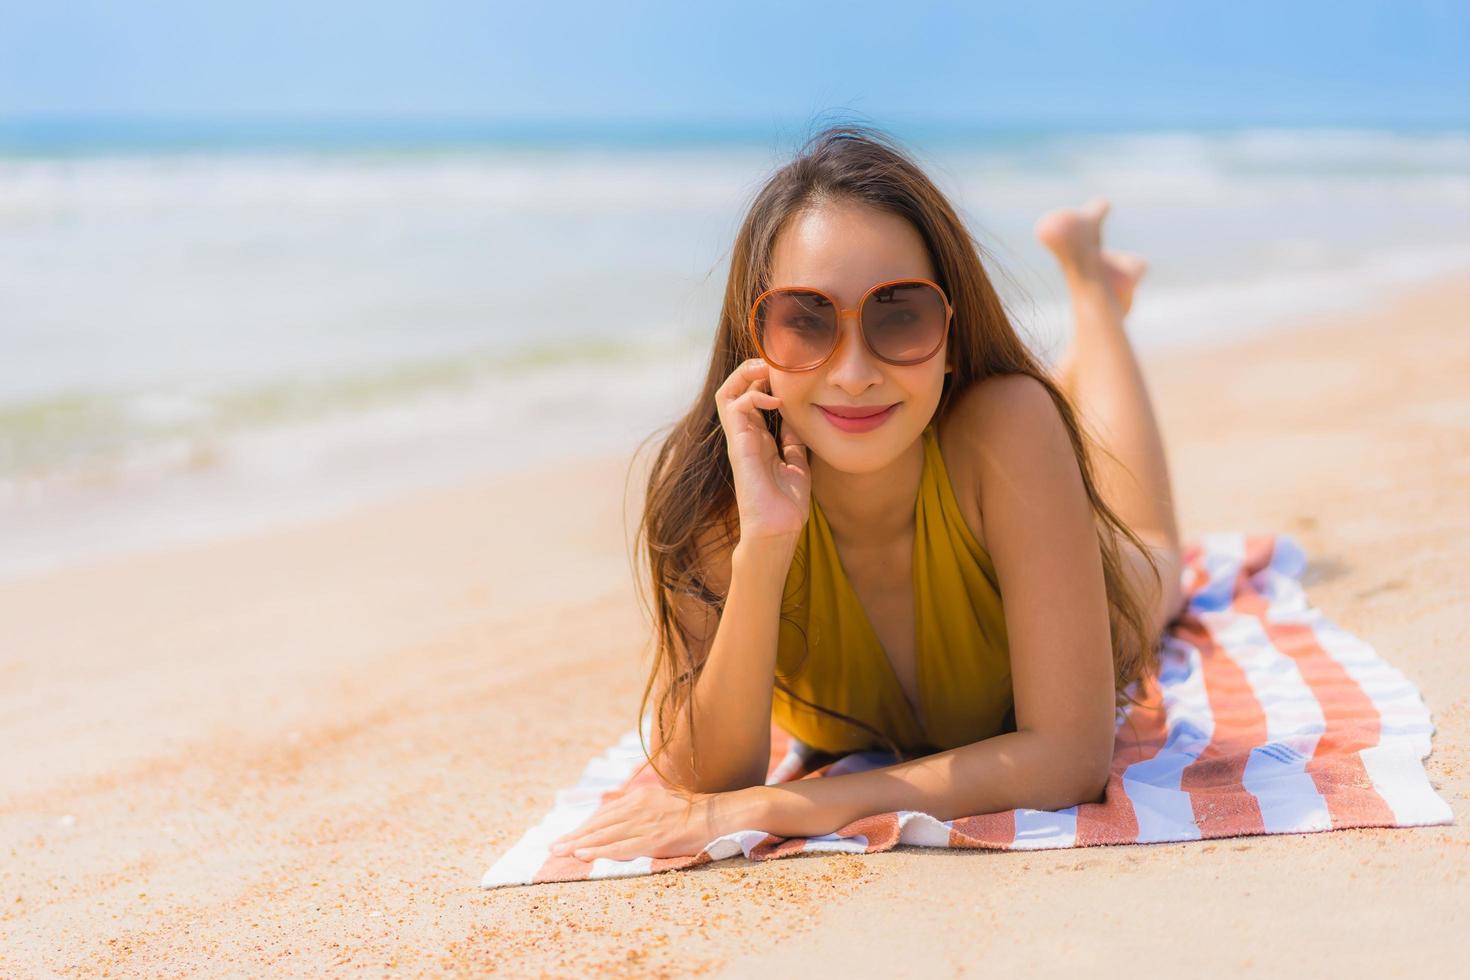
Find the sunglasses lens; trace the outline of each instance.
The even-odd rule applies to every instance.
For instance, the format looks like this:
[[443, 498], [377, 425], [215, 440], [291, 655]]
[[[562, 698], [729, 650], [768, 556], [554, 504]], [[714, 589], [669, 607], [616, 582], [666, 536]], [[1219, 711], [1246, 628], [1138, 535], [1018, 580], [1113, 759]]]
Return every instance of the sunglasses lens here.
[[933, 355], [942, 343], [947, 327], [945, 300], [941, 293], [930, 284], [919, 282], [904, 282], [887, 286], [872, 293], [864, 304], [861, 313], [863, 328], [869, 344], [880, 357], [897, 362], [916, 362]]
[[755, 310], [755, 326], [760, 346], [768, 360], [781, 369], [796, 370], [819, 363], [833, 350], [837, 335], [837, 314], [831, 303], [820, 294], [797, 289], [775, 290], [760, 301]]

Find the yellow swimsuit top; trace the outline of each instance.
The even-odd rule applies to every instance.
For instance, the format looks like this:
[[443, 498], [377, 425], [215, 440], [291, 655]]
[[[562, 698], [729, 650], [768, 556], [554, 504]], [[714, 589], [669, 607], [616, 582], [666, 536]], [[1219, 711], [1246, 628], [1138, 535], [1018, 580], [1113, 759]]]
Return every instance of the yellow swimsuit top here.
[[[844, 573], [829, 525], [815, 497], [786, 581], [778, 644], [777, 675], [801, 698], [857, 718], [892, 736], [905, 751], [928, 752], [957, 747], [1015, 729], [1007, 630], [994, 566], [988, 552], [979, 544], [961, 512], [931, 423], [923, 432], [924, 462], [915, 509], [913, 560], [916, 674], [920, 711], [926, 723], [921, 727], [858, 597]], [[779, 726], [809, 746], [835, 754], [885, 746], [861, 728], [809, 709], [777, 688], [771, 716]]]

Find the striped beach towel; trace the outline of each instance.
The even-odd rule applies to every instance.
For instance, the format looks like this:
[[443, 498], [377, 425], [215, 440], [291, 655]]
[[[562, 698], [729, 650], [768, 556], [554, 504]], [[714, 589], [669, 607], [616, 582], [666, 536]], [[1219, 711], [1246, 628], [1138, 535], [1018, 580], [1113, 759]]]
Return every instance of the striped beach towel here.
[[[1415, 685], [1359, 638], [1336, 625], [1308, 603], [1300, 581], [1306, 562], [1302, 548], [1291, 536], [1220, 532], [1187, 542], [1182, 578], [1188, 606], [1162, 638], [1160, 672], [1143, 685], [1145, 707], [1130, 706], [1117, 725], [1112, 771], [1103, 801], [1053, 811], [1022, 809], [944, 820], [913, 810], [865, 817], [820, 838], [780, 838], [753, 828], [721, 836], [695, 856], [586, 861], [548, 854], [548, 843], [585, 822], [612, 791], [658, 778], [646, 764], [636, 730], [590, 762], [576, 785], [558, 793], [552, 810], [484, 873], [482, 887], [642, 875], [694, 866], [737, 856], [759, 861], [815, 852], [881, 852], [899, 845], [1016, 850], [1199, 840], [1232, 836], [1313, 832], [1359, 827], [1403, 827], [1453, 823], [1452, 811], [1431, 785], [1422, 761], [1431, 751], [1432, 718]], [[884, 751], [859, 752], [810, 768], [816, 753], [774, 725], [768, 784], [882, 767], [895, 761]]]

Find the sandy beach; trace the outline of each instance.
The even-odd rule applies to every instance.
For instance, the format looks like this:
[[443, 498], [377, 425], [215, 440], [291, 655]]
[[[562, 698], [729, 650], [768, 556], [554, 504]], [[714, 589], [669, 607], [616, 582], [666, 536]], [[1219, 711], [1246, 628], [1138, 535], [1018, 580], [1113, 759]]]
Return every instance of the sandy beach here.
[[1121, 968], [1220, 976], [1256, 966], [1277, 974], [1448, 976], [1470, 932], [1470, 420], [1470, 273], [1461, 273], [1348, 314], [1314, 318], [1238, 344], [1145, 358], [1187, 536], [1219, 529], [1289, 532], [1306, 548], [1308, 598], [1418, 684], [1438, 726], [1427, 772], [1457, 814], [1455, 826], [1237, 838], [1197, 843], [1004, 853], [915, 850], [750, 863], [740, 860], [641, 878], [481, 891], [479, 876], [578, 776], [587, 760], [634, 726], [649, 636], [633, 591], [628, 545], [643, 481], [626, 456], [590, 458], [396, 498], [319, 522], [91, 564], [0, 583], [0, 733], [6, 746], [0, 806], [0, 975], [411, 975], [445, 973], [526, 975], [1081, 974]]

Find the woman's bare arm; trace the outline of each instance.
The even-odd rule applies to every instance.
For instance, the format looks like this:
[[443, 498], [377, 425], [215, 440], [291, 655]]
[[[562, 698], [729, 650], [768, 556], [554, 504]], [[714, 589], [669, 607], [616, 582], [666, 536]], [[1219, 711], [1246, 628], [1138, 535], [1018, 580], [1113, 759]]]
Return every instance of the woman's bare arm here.
[[[681, 599], [681, 615], [692, 637], [691, 662], [704, 664], [693, 689], [693, 744], [683, 704], [676, 706], [665, 756], [659, 760], [660, 767], [688, 789], [698, 792], [721, 792], [764, 784], [769, 764], [771, 715], [781, 602], [792, 553], [789, 547], [752, 541], [721, 550], [713, 556], [712, 586], [728, 585], [723, 615], [717, 616], [691, 599]], [[656, 730], [650, 752], [659, 753]], [[691, 753], [697, 762], [697, 774], [690, 766]]]
[[744, 794], [757, 807], [759, 829], [782, 837], [828, 834], [863, 816], [900, 810], [922, 810], [942, 820], [1019, 808], [1057, 810], [1101, 798], [1110, 774], [1115, 724], [1112, 656], [1105, 584], [1095, 524], [1068, 435], [1047, 391], [1024, 374], [992, 377], [972, 388], [955, 408], [966, 419], [967, 449], [979, 458], [985, 534], [997, 570], [1010, 643], [1018, 730], [899, 764], [868, 771], [753, 788]]
[[[769, 367], [758, 357], [739, 363], [717, 390], [714, 399], [725, 438], [735, 494], [735, 509], [721, 528], [707, 529], [698, 540], [701, 563], [717, 554], [707, 583], [724, 575], [728, 587], [724, 609], [718, 617], [697, 602], [677, 596], [675, 611], [692, 639], [679, 669], [703, 664], [690, 698], [695, 719], [690, 732], [683, 705], [677, 705], [667, 748], [676, 782], [697, 792], [721, 792], [764, 784], [769, 765], [771, 712], [781, 607], [785, 580], [810, 508], [810, 474], [806, 448], [791, 426], [782, 426], [779, 446], [762, 411], [779, 411], [782, 400], [769, 392]], [[711, 546], [707, 537], [734, 526], [739, 532], [718, 538], [721, 547], [737, 541], [727, 553]]]

